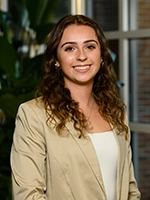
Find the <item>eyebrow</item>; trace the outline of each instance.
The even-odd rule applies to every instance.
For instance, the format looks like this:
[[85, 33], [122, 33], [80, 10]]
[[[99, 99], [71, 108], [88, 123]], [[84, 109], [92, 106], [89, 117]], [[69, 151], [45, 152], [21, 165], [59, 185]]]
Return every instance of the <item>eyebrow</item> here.
[[[69, 41], [71, 42], [66, 42], [61, 45], [61, 48], [67, 44], [77, 44], [77, 42], [73, 42]], [[85, 44], [91, 42], [95, 42], [97, 44], [99, 43], [95, 40], [91, 39], [92, 40], [87, 40], [83, 42]]]

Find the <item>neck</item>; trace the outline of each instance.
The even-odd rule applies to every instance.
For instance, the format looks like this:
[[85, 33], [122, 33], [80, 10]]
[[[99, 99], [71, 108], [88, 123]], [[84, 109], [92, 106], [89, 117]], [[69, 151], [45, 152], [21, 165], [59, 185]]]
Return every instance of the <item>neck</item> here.
[[91, 106], [91, 105], [93, 101], [93, 97], [92, 90], [88, 89], [84, 89], [86, 90], [77, 90], [73, 93], [70, 94], [72, 94], [72, 98], [77, 102], [78, 102], [81, 108], [87, 107]]
[[79, 103], [79, 107], [82, 111], [85, 116], [85, 117], [87, 120], [87, 125], [86, 123], [87, 129], [88, 130], [92, 130], [93, 128], [93, 126], [91, 120], [90, 121], [91, 116], [94, 106], [95, 103], [94, 98], [92, 93], [92, 89], [93, 85], [87, 85], [89, 86], [80, 87], [78, 86], [69, 88], [71, 92], [71, 95], [74, 100]]
[[94, 79], [90, 80], [85, 83], [81, 83], [74, 81], [75, 82], [71, 81], [68, 81], [68, 79], [65, 79], [65, 83], [66, 87], [70, 90], [72, 98], [77, 102], [82, 105], [88, 106], [90, 103], [92, 99], [91, 100], [91, 96], [93, 99], [92, 91], [93, 87], [93, 83]]

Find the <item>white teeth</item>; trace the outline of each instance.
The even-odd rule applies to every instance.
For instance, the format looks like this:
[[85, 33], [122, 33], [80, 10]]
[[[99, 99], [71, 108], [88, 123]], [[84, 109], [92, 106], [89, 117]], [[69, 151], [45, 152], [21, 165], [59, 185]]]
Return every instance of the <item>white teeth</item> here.
[[89, 64], [88, 66], [81, 66], [83, 67], [79, 66], [76, 66], [75, 69], [80, 70], [84, 70], [88, 68], [89, 68]]

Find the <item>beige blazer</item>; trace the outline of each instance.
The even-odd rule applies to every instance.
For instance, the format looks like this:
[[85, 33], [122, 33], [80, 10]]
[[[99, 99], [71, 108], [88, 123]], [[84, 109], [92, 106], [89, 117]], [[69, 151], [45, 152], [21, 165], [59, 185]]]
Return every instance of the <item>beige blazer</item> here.
[[[65, 131], [64, 132], [65, 136], [63, 137], [58, 135], [54, 125], [48, 126], [45, 124], [47, 118], [45, 112], [41, 99], [39, 98], [37, 103], [34, 99], [21, 105], [20, 105], [16, 119], [16, 125], [11, 152], [12, 182], [12, 195], [14, 200], [72, 200], [106, 200], [106, 195], [98, 160], [90, 138], [84, 139], [79, 139], [75, 130], [71, 122], [67, 122]], [[130, 138], [127, 142], [123, 134], [117, 135], [115, 130], [113, 131], [117, 142], [119, 151], [117, 174], [116, 195], [114, 200], [135, 200], [140, 199], [140, 196], [134, 176], [133, 168], [131, 160]]]

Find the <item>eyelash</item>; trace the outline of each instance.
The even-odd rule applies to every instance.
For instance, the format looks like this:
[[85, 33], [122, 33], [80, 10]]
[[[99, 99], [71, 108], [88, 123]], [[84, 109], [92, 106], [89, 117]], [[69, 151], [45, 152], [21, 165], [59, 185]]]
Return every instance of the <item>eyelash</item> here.
[[[68, 47], [66, 47], [65, 51], [71, 51], [76, 48], [70, 46]], [[94, 45], [93, 45], [87, 45], [86, 48], [91, 50], [96, 48], [95, 47]]]
[[64, 50], [67, 51], [71, 51], [75, 48], [71, 47], [68, 47]]
[[95, 46], [93, 45], [88, 45], [87, 48], [90, 49], [95, 49]]

